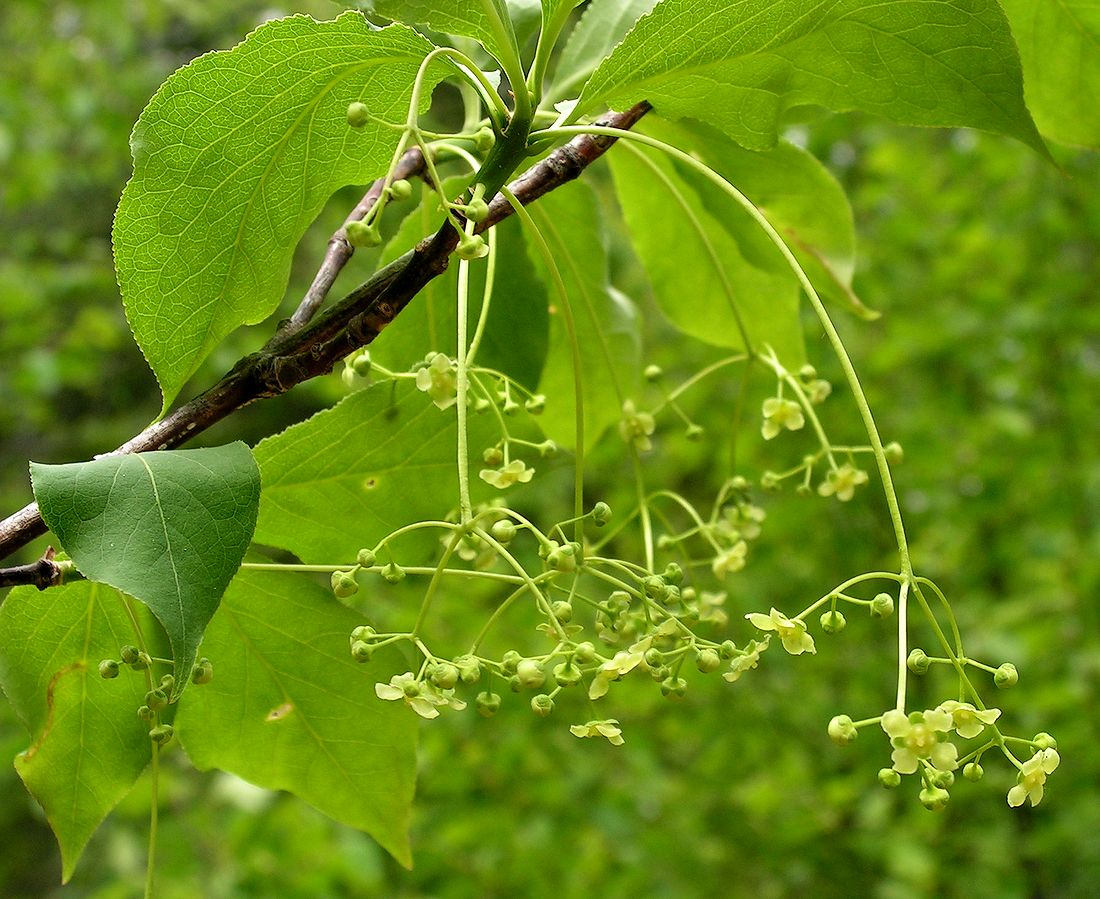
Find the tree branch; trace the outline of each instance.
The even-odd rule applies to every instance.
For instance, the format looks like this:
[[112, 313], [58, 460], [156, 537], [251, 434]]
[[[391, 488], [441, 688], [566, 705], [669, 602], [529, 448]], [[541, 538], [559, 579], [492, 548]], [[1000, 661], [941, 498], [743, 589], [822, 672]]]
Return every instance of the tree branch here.
[[37, 587], [40, 591], [61, 584], [66, 573], [72, 573], [72, 563], [54, 561], [55, 550], [50, 546], [41, 558], [32, 563], [0, 570], [0, 588], [4, 588], [22, 585], [31, 585]]
[[[353, 351], [370, 344], [427, 283], [444, 272], [459, 238], [454, 228], [446, 221], [437, 233], [374, 274], [366, 282], [310, 322], [281, 328], [262, 349], [243, 358], [213, 386], [106, 455], [134, 453], [175, 448], [254, 400], [280, 395], [303, 381], [330, 372], [334, 365]], [[578, 136], [529, 169], [509, 186], [524, 205], [576, 178], [614, 144], [616, 139], [604, 136]], [[34, 502], [0, 522], [0, 559], [5, 557], [48, 531]], [[621, 113], [608, 114], [599, 124], [628, 130], [652, 108], [644, 101]], [[476, 228], [479, 233], [512, 215], [512, 208], [499, 194], [489, 205], [489, 217]], [[337, 263], [331, 249], [314, 283], [322, 282], [324, 271]], [[300, 308], [294, 315], [308, 320], [316, 304], [306, 313]]]

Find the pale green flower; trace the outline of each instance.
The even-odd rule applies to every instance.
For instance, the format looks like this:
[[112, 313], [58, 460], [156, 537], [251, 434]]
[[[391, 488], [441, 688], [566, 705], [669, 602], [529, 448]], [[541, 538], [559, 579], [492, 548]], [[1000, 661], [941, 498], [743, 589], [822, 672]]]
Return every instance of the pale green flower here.
[[984, 730], [985, 726], [993, 724], [1001, 714], [1000, 709], [992, 709], [978, 710], [972, 704], [949, 700], [941, 703], [938, 708], [949, 713], [952, 717], [953, 727], [959, 736], [967, 739], [976, 737]]
[[375, 687], [376, 695], [381, 699], [390, 701], [403, 700], [419, 715], [427, 719], [432, 719], [439, 716], [439, 707], [448, 707], [455, 710], [463, 710], [467, 703], [455, 697], [453, 689], [440, 689], [426, 681], [420, 681], [410, 672], [392, 676], [389, 684], [376, 683]]
[[765, 400], [763, 404], [763, 414], [762, 435], [765, 440], [770, 440], [777, 436], [784, 428], [792, 431], [801, 429], [806, 424], [802, 408], [797, 402], [777, 397], [772, 397]]
[[427, 366], [420, 368], [416, 377], [416, 385], [418, 389], [428, 394], [439, 409], [446, 409], [455, 404], [457, 400], [457, 375], [450, 359], [442, 353], [436, 353], [431, 359]]
[[745, 616], [754, 626], [761, 630], [777, 632], [785, 650], [790, 654], [799, 655], [804, 652], [817, 653], [813, 639], [807, 632], [805, 623], [799, 620], [789, 619], [773, 607], [768, 615], [760, 613], [750, 613]]
[[570, 725], [570, 732], [575, 736], [582, 738], [597, 736], [603, 736], [613, 745], [621, 745], [625, 742], [616, 718], [596, 721], [590, 721], [582, 725]]
[[712, 561], [712, 571], [719, 580], [723, 579], [728, 575], [740, 571], [745, 567], [748, 548], [746, 541], [740, 540], [731, 547], [717, 554]]
[[849, 464], [844, 464], [838, 468], [830, 470], [827, 474], [826, 481], [818, 485], [818, 493], [825, 497], [835, 495], [839, 501], [849, 501], [853, 496], [856, 488], [868, 482], [868, 476], [866, 472]]
[[634, 644], [626, 651], [618, 651], [611, 660], [604, 663], [597, 672], [589, 688], [589, 698], [595, 700], [607, 694], [610, 682], [617, 680], [644, 662], [644, 654], [649, 648], [652, 642], [651, 636]]
[[1058, 767], [1060, 760], [1058, 752], [1052, 748], [1046, 748], [1035, 753], [1033, 757], [1024, 763], [1018, 775], [1018, 783], [1008, 792], [1008, 804], [1014, 808], [1023, 804], [1029, 798], [1032, 806], [1037, 806], [1043, 797], [1046, 778]]
[[632, 443], [639, 452], [646, 452], [652, 448], [650, 437], [655, 431], [655, 421], [653, 415], [647, 412], [637, 412], [634, 402], [628, 399], [622, 405], [622, 416], [619, 422], [619, 434], [626, 443]]
[[534, 469], [528, 468], [522, 460], [514, 459], [499, 469], [484, 469], [479, 472], [479, 476], [487, 483], [500, 489], [504, 489], [516, 483], [528, 483], [534, 475]]
[[917, 771], [921, 760], [927, 760], [939, 770], [952, 771], [957, 765], [958, 748], [946, 740], [946, 736], [953, 728], [952, 715], [941, 708], [908, 714], [896, 709], [887, 712], [882, 716], [881, 727], [891, 739], [893, 768], [900, 774], [911, 774]]
[[768, 646], [770, 642], [770, 636], [765, 636], [762, 641], [753, 641], [744, 649], [740, 655], [734, 657], [730, 662], [730, 670], [723, 674], [723, 679], [730, 683], [735, 682], [747, 671], [757, 667], [760, 655]]

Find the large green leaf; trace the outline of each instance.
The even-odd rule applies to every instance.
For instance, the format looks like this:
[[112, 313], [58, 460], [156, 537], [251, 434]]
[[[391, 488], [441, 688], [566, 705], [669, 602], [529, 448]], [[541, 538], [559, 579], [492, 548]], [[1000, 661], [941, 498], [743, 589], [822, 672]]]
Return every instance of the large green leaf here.
[[[519, 222], [509, 219], [493, 228], [497, 245], [493, 290], [485, 330], [475, 363], [506, 373], [531, 390], [537, 386], [547, 351], [548, 315], [545, 291], [526, 256]], [[406, 370], [433, 350], [455, 357], [457, 345], [457, 321], [456, 306], [458, 262], [455, 258], [444, 274], [429, 283], [371, 345], [371, 357], [392, 370]], [[382, 263], [395, 259], [422, 239], [438, 229], [441, 217], [435, 192], [427, 192], [423, 202], [404, 221], [383, 252]], [[472, 262], [470, 272], [468, 337], [472, 339], [481, 309], [489, 266], [487, 259]], [[459, 196], [466, 179], [455, 179], [444, 183], [448, 196]]]
[[[694, 156], [736, 186], [762, 211], [790, 247], [824, 299], [844, 305], [864, 318], [873, 319], [878, 315], [863, 304], [851, 288], [855, 266], [856, 242], [852, 211], [844, 190], [828, 170], [812, 155], [783, 140], [769, 151], [748, 151], [710, 127], [691, 121], [671, 123], [647, 116], [641, 130]], [[703, 204], [717, 222], [734, 236], [748, 263], [795, 281], [789, 265], [754, 219], [696, 171], [679, 160], [672, 161], [680, 176], [693, 185]]]
[[382, 649], [369, 667], [351, 660], [347, 635], [363, 619], [336, 601], [328, 591], [301, 576], [243, 571], [235, 579], [209, 629], [202, 649], [214, 666], [213, 682], [187, 692], [174, 719], [180, 738], [194, 764], [201, 769], [222, 768], [262, 787], [289, 791], [335, 819], [368, 832], [403, 865], [411, 866], [408, 831], [416, 772], [416, 715], [404, 706], [378, 700], [372, 685], [403, 669], [399, 653]]
[[712, 212], [703, 198], [716, 188], [681, 171], [664, 155], [626, 145], [609, 154], [616, 189], [635, 249], [643, 263], [662, 311], [684, 332], [714, 345], [745, 349], [745, 335], [754, 350], [769, 345], [788, 366], [799, 364], [805, 357], [799, 316], [799, 287], [791, 272], [750, 262], [729, 223], [742, 224], [732, 201]]
[[555, 71], [551, 92], [555, 100], [574, 95], [612, 48], [620, 42], [639, 18], [652, 10], [659, 0], [592, 0], [585, 9], [583, 15], [566, 42]]
[[0, 610], [0, 686], [32, 736], [31, 746], [17, 757], [14, 765], [27, 787], [42, 806], [61, 847], [63, 880], [69, 880], [86, 844], [102, 820], [128, 792], [151, 758], [149, 726], [134, 713], [144, 702], [147, 681], [139, 674], [126, 670], [115, 680], [105, 680], [97, 673], [100, 660], [118, 657], [120, 645], [135, 643], [134, 630], [123, 604], [128, 600], [112, 588], [88, 582], [77, 582], [41, 592], [28, 586], [11, 591]]
[[[233, 50], [206, 54], [171, 75], [140, 116], [132, 138], [134, 173], [122, 196], [113, 228], [116, 266], [129, 323], [163, 390], [165, 410], [216, 343], [240, 325], [259, 322], [272, 313], [284, 293], [295, 244], [335, 189], [351, 183], [362, 183], [386, 171], [397, 133], [374, 121], [355, 131], [345, 121], [349, 101], [364, 101], [376, 117], [393, 122], [405, 121], [415, 72], [433, 45], [404, 25], [373, 31], [359, 13], [349, 12], [326, 24], [301, 16], [266, 23]], [[442, 61], [428, 72], [424, 101], [448, 70]]]
[[1043, 151], [1044, 147], [1024, 104], [1019, 59], [1005, 16], [993, 0], [731, 0], [665, 0], [643, 19], [596, 71], [582, 92], [581, 107], [589, 111], [603, 102], [620, 108], [645, 99], [667, 118], [691, 117], [710, 123], [749, 148], [768, 148], [775, 143], [779, 118], [791, 106], [814, 104], [838, 111], [860, 109], [906, 124], [944, 126], [964, 125], [1007, 134]]
[[1017, 40], [1024, 69], [1025, 94], [1029, 108], [1042, 134], [1060, 142], [1100, 148], [1100, 5], [1094, 0], [1001, 0]]
[[[603, 215], [594, 193], [587, 184], [576, 182], [543, 197], [528, 210], [549, 246], [566, 289], [576, 327], [582, 364], [585, 435], [585, 445], [593, 444], [608, 426], [619, 420], [623, 401], [636, 395], [641, 363], [641, 343], [637, 312], [630, 300], [609, 285], [606, 235], [601, 225]], [[573, 352], [559, 298], [543, 257], [529, 239], [529, 253], [545, 283], [551, 304], [550, 341], [540, 389], [547, 397], [547, 408], [539, 423], [550, 437], [564, 446], [576, 446]]]
[[[334, 407], [261, 442], [255, 449], [264, 483], [255, 540], [292, 551], [308, 563], [352, 563], [360, 547], [370, 547], [394, 529], [419, 520], [440, 519], [459, 505], [456, 469], [456, 408], [440, 410], [408, 380], [378, 384], [350, 395]], [[476, 477], [483, 449], [498, 440], [491, 415], [471, 415], [470, 442], [474, 497], [484, 497], [491, 489]]]
[[60, 465], [30, 464], [34, 491], [45, 521], [85, 577], [117, 588], [146, 603], [168, 634], [176, 667], [176, 696], [184, 689], [204, 630], [243, 557], [255, 526], [260, 489], [259, 471], [248, 447], [239, 442], [222, 447], [102, 457], [91, 462]]
[[447, 0], [443, 3], [436, 0], [366, 0], [364, 5], [367, 10], [394, 21], [426, 26], [436, 31], [475, 39], [503, 65], [507, 66], [513, 60], [518, 62], [519, 54], [517, 42], [505, 0]]

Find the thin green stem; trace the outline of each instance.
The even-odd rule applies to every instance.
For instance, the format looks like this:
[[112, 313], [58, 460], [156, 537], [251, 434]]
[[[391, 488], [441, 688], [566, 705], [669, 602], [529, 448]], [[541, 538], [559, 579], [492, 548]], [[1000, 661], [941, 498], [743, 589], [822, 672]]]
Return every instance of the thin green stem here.
[[158, 823], [159, 785], [159, 746], [156, 742], [152, 742], [151, 773], [151, 796], [149, 834], [145, 891], [145, 899], [150, 899], [154, 896], [155, 874], [155, 860], [157, 844]]
[[[460, 521], [465, 526], [472, 518], [472, 507], [470, 495], [469, 475], [468, 424], [468, 398], [469, 376], [467, 365], [467, 338], [469, 279], [470, 261], [460, 258], [457, 282], [457, 416], [458, 425], [457, 436], [457, 458], [460, 501]], [[472, 220], [467, 220], [465, 230], [467, 237], [473, 236], [475, 224]], [[474, 198], [479, 200], [481, 189], [480, 184], [474, 191]]]
[[487, 240], [489, 251], [486, 261], [486, 275], [478, 321], [467, 354], [467, 365], [473, 366], [486, 328], [494, 287], [497, 262], [498, 231], [494, 228], [488, 229]]

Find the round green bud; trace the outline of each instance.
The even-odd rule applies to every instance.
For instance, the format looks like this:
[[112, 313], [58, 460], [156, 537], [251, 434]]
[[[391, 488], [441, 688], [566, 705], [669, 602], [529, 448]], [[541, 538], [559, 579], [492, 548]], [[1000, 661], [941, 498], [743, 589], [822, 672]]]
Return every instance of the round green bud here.
[[213, 666], [209, 658], [203, 657], [193, 667], [191, 673], [191, 683], [198, 685], [204, 685], [209, 683], [213, 680], [214, 674]]
[[670, 584], [678, 585], [683, 582], [684, 574], [682, 567], [677, 562], [670, 562], [666, 567], [662, 576]]
[[556, 684], [562, 687], [569, 687], [574, 686], [579, 683], [582, 677], [582, 671], [573, 663], [568, 661], [559, 664], [555, 666], [552, 673]]
[[522, 682], [516, 674], [510, 677], [508, 682], [511, 692], [516, 693], [520, 693], [523, 688]]
[[596, 656], [596, 651], [593, 643], [585, 641], [576, 645], [574, 652], [574, 656], [577, 662], [584, 664], [592, 662]]
[[471, 261], [482, 258], [488, 254], [489, 250], [488, 246], [480, 236], [476, 235], [467, 235], [463, 234], [455, 250], [456, 255], [461, 259], [467, 261]]
[[405, 571], [394, 562], [390, 561], [383, 569], [381, 573], [382, 578], [389, 584], [396, 584], [403, 580], [405, 576]]
[[999, 688], [1008, 688], [1016, 685], [1019, 679], [1018, 672], [1015, 665], [1011, 663], [1003, 663], [996, 671], [994, 675], [994, 684]]
[[415, 680], [404, 682], [402, 687], [402, 691], [407, 698], [415, 698], [421, 695], [423, 691], [420, 682]]
[[984, 770], [981, 765], [976, 762], [970, 762], [963, 767], [963, 776], [968, 780], [972, 782], [977, 782], [981, 780], [984, 775]]
[[955, 776], [952, 771], [936, 770], [930, 780], [933, 786], [946, 790], [955, 784]]
[[105, 679], [113, 679], [118, 677], [120, 672], [120, 665], [118, 661], [110, 659], [104, 659], [99, 663], [98, 670], [101, 677]]
[[360, 625], [353, 629], [350, 636], [352, 642], [359, 640], [366, 641], [372, 640], [376, 635], [376, 630], [371, 626]]
[[949, 802], [950, 796], [946, 789], [934, 786], [924, 788], [920, 791], [919, 798], [922, 805], [927, 809], [931, 811], [939, 811], [945, 808]]
[[355, 594], [358, 590], [358, 584], [355, 578], [351, 573], [344, 571], [333, 571], [330, 580], [332, 593], [338, 598], [346, 598]]
[[146, 693], [144, 699], [147, 706], [154, 711], [158, 711], [167, 707], [168, 703], [168, 695], [162, 690], [158, 688]]
[[811, 364], [805, 364], [800, 368], [798, 373], [799, 379], [805, 383], [808, 383], [816, 379], [817, 375], [816, 369]]
[[345, 226], [345, 233], [348, 241], [352, 246], [366, 248], [378, 246], [382, 241], [380, 232], [376, 225], [369, 225], [362, 221], [352, 221]]
[[159, 746], [163, 746], [169, 743], [173, 737], [174, 731], [173, 726], [165, 724], [152, 728], [149, 732], [150, 739]]
[[496, 140], [495, 132], [490, 127], [486, 126], [479, 129], [474, 136], [475, 147], [478, 151], [483, 153], [492, 148]]
[[549, 439], [539, 444], [537, 448], [541, 457], [552, 458], [558, 453], [558, 445], [552, 440]]
[[169, 673], [161, 677], [159, 684], [160, 689], [170, 693], [173, 689], [175, 685], [175, 677]]
[[341, 378], [345, 386], [349, 388], [354, 388], [357, 383], [357, 377], [353, 368], [346, 365], [341, 373]]
[[482, 457], [484, 462], [491, 466], [499, 466], [503, 461], [503, 453], [500, 447], [490, 447], [483, 451]]
[[719, 653], [722, 659], [727, 660], [734, 658], [739, 653], [736, 644], [731, 640], [726, 640], [719, 646]]
[[468, 655], [455, 658], [454, 663], [459, 671], [460, 680], [465, 684], [469, 685], [479, 682], [481, 675], [481, 665], [477, 658]]
[[508, 544], [516, 535], [517, 529], [514, 523], [510, 520], [506, 519], [496, 521], [491, 527], [490, 530], [492, 537], [502, 544]]
[[664, 374], [663, 369], [658, 365], [652, 364], [645, 367], [643, 374], [646, 380], [650, 382], [657, 382]]
[[542, 686], [545, 681], [545, 674], [540, 663], [533, 659], [524, 659], [517, 665], [516, 674], [522, 686], [528, 689], [536, 689]]
[[899, 786], [901, 782], [901, 774], [892, 768], [881, 768], [877, 775], [880, 785], [888, 789], [893, 789]]
[[538, 394], [527, 399], [524, 404], [526, 410], [533, 415], [539, 415], [545, 410], [546, 398], [543, 394]]
[[395, 179], [390, 186], [390, 194], [393, 199], [400, 201], [407, 200], [412, 196], [413, 190], [412, 186], [408, 180], [402, 179]]
[[691, 442], [698, 442], [705, 436], [705, 429], [698, 424], [692, 423], [685, 430], [685, 438]]
[[760, 480], [761, 488], [765, 490], [774, 490], [778, 489], [780, 482], [779, 476], [776, 472], [770, 471], [765, 471], [762, 475]]
[[750, 484], [749, 480], [743, 476], [737, 475], [732, 478], [729, 483], [729, 486], [731, 490], [743, 493], [749, 490]]
[[808, 484], [800, 483], [795, 489], [796, 495], [805, 497], [813, 494], [813, 489]]
[[554, 701], [552, 697], [547, 694], [543, 693], [533, 696], [530, 702], [530, 707], [535, 714], [541, 717], [546, 717], [550, 715], [554, 708]]
[[132, 670], [148, 670], [152, 665], [152, 660], [148, 653], [143, 651], [138, 654], [137, 659], [131, 664]]
[[501, 702], [501, 698], [498, 694], [489, 692], [480, 692], [475, 699], [475, 706], [479, 714], [485, 717], [492, 717], [499, 709]]
[[660, 683], [671, 676], [671, 668], [666, 665], [658, 665], [660, 666], [651, 667], [649, 671], [651, 677], [655, 682]]
[[919, 675], [923, 675], [927, 673], [932, 663], [924, 650], [917, 648], [911, 651], [907, 659], [906, 664], [909, 670], [913, 673]]
[[821, 615], [820, 621], [823, 631], [828, 634], [834, 634], [838, 633], [844, 629], [846, 625], [846, 620], [844, 615], [837, 610], [829, 610]]
[[560, 623], [567, 623], [572, 620], [573, 614], [573, 608], [572, 604], [564, 600], [553, 602], [551, 609], [553, 615]]
[[670, 676], [662, 680], [660, 684], [661, 694], [670, 699], [680, 699], [686, 694], [687, 688], [687, 682], [683, 678]]
[[1033, 736], [1032, 743], [1037, 750], [1041, 750], [1052, 749], [1057, 750], [1057, 742], [1053, 736], [1045, 732], [1041, 732]]
[[602, 527], [609, 523], [612, 517], [612, 511], [610, 507], [606, 502], [600, 501], [594, 506], [591, 514], [593, 521], [597, 527]]
[[504, 653], [501, 659], [501, 667], [503, 672], [508, 675], [512, 675], [517, 671], [519, 663], [523, 658], [519, 652], [514, 650], [509, 650]]
[[695, 659], [695, 663], [698, 670], [703, 673], [711, 673], [717, 670], [723, 664], [719, 653], [715, 649], [707, 648], [698, 652]]
[[858, 731], [849, 715], [839, 715], [832, 718], [828, 725], [827, 731], [830, 738], [836, 745], [843, 746], [851, 744], [858, 738]]
[[352, 362], [352, 368], [357, 376], [365, 378], [369, 376], [372, 368], [372, 362], [370, 354], [365, 352], [356, 356]]
[[654, 599], [662, 597], [665, 595], [668, 586], [662, 577], [656, 575], [652, 575], [645, 578], [643, 582], [643, 587], [647, 597]]
[[356, 559], [356, 564], [363, 568], [370, 568], [374, 566], [376, 562], [376, 555], [370, 548], [363, 548], [358, 551]]
[[489, 217], [489, 205], [482, 199], [478, 198], [472, 200], [466, 207], [465, 214], [468, 219], [476, 223], [484, 222]]
[[892, 464], [900, 464], [904, 458], [904, 451], [902, 446], [898, 441], [894, 441], [884, 446], [884, 454], [888, 462]]
[[146, 721], [150, 721], [154, 719], [155, 713], [148, 705], [143, 705], [138, 708], [137, 713], [139, 719]]
[[131, 645], [125, 645], [121, 647], [120, 653], [121, 661], [128, 665], [134, 665], [138, 660], [140, 653], [138, 647]]
[[570, 551], [568, 547], [561, 547], [550, 552], [546, 559], [548, 566], [557, 571], [564, 573], [569, 573], [575, 571], [577, 566], [577, 562], [574, 554]]
[[441, 689], [450, 689], [455, 687], [460, 679], [460, 670], [454, 663], [444, 662], [435, 666], [431, 676], [431, 681], [433, 685]]
[[357, 129], [363, 128], [370, 121], [370, 115], [368, 107], [360, 101], [356, 101], [349, 104], [347, 108], [346, 115], [347, 122], [350, 127]]
[[893, 597], [889, 594], [884, 592], [876, 595], [872, 600], [869, 608], [871, 616], [875, 618], [884, 619], [893, 615], [894, 611], [894, 602]]
[[646, 650], [643, 657], [646, 665], [651, 668], [660, 666], [663, 662], [664, 658], [664, 654], [659, 650], [655, 648], [651, 648]]
[[352, 643], [350, 650], [352, 658], [357, 662], [361, 663], [365, 663], [371, 660], [374, 650], [373, 645], [365, 641], [357, 640]]
[[625, 610], [629, 607], [631, 598], [628, 592], [620, 590], [616, 590], [610, 594], [607, 601], [608, 611], [612, 614], [616, 614]]

